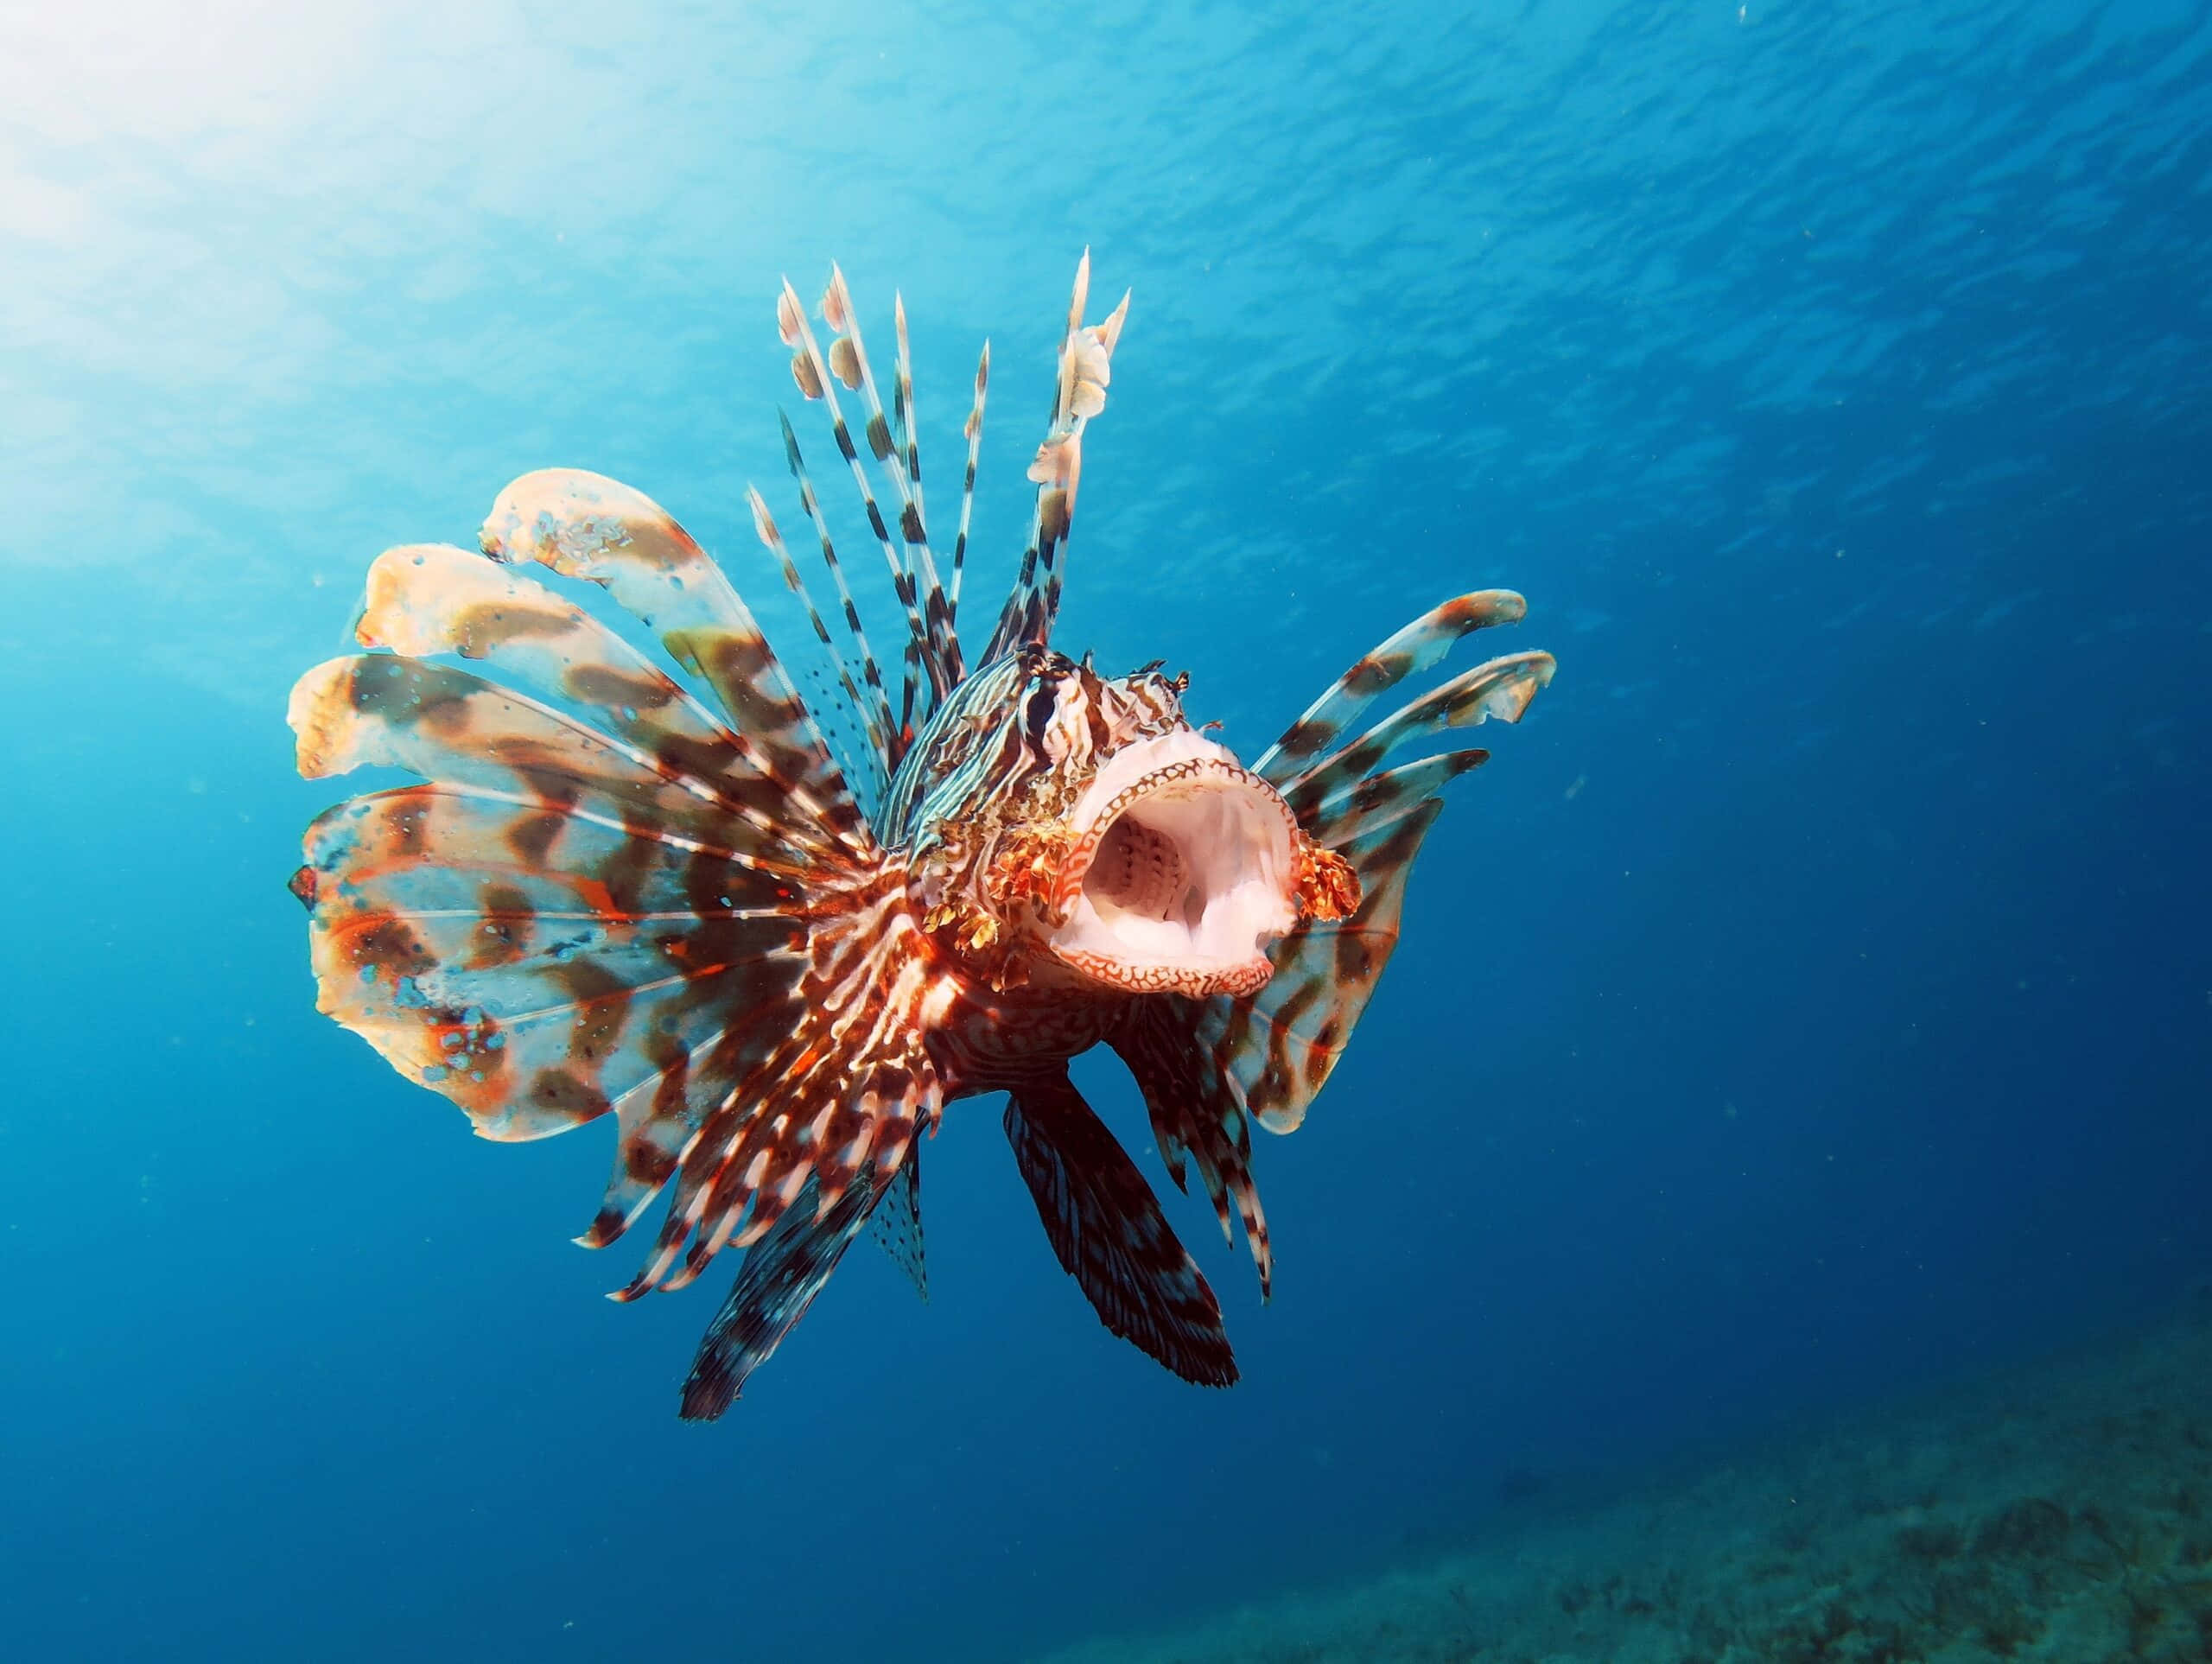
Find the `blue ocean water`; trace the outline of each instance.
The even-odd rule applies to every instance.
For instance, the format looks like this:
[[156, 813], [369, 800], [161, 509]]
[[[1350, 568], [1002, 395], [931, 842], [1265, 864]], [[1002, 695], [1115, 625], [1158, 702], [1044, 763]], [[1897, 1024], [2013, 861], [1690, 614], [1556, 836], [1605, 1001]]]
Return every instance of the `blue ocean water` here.
[[[114, 4], [0, 23], [0, 878], [10, 1089], [0, 1104], [8, 1336], [0, 1376], [0, 1650], [22, 1659], [1020, 1658], [1376, 1572], [1457, 1539], [1525, 1483], [1595, 1485], [1713, 1443], [2037, 1355], [2167, 1306], [2212, 1270], [2212, 13], [2198, 3], [1576, 3], [1416, 7], [327, 4]], [[1257, 1153], [1278, 1264], [1269, 1306], [1196, 1200], [1166, 1200], [1222, 1296], [1246, 1379], [1226, 1394], [1188, 1388], [1104, 1332], [1050, 1255], [987, 1102], [957, 1106], [928, 1154], [931, 1304], [861, 1249], [725, 1422], [679, 1426], [675, 1390], [721, 1286], [610, 1305], [635, 1256], [573, 1248], [605, 1172], [606, 1134], [496, 1146], [316, 1013], [291, 873], [302, 825], [343, 790], [294, 778], [285, 690], [343, 642], [367, 561], [395, 543], [468, 540], [502, 484], [535, 467], [592, 467], [651, 492], [723, 557], [795, 661], [807, 645], [741, 499], [784, 484], [774, 408], [795, 402], [772, 316], [780, 273], [810, 296], [838, 259], [880, 340], [904, 290], [931, 478], [950, 481], [976, 346], [995, 353], [970, 595], [1011, 577], [1070, 275], [1087, 245], [1103, 297], [1135, 290], [1108, 412], [1092, 427], [1061, 640], [1116, 670], [1163, 657], [1249, 757], [1357, 653], [1444, 595], [1495, 583], [1530, 599], [1511, 643], [1557, 653], [1558, 680], [1456, 793], [1415, 873], [1403, 950], [1306, 1127]], [[1135, 1150], [1147, 1143], [1133, 1088], [1094, 1059], [1077, 1077]]]

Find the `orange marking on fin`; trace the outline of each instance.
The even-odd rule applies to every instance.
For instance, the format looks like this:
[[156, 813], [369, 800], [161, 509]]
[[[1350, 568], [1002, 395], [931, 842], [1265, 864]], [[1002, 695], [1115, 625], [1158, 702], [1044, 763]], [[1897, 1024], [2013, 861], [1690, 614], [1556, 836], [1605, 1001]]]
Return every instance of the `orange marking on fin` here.
[[579, 875], [567, 875], [571, 886], [589, 908], [604, 921], [619, 922], [631, 918], [628, 913], [616, 905], [608, 886], [602, 880]]

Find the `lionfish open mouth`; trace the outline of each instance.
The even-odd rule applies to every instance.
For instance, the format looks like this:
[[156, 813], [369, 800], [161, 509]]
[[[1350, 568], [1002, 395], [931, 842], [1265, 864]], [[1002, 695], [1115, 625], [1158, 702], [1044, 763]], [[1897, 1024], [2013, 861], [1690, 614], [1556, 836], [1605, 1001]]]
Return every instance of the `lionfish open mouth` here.
[[1136, 992], [1173, 992], [1196, 996], [1249, 994], [1266, 983], [1273, 968], [1262, 949], [1295, 923], [1294, 882], [1299, 835], [1292, 811], [1271, 786], [1238, 765], [1230, 752], [1185, 728], [1125, 746], [1109, 759], [1079, 798], [1067, 823], [1074, 837], [1058, 873], [1053, 912], [1064, 920], [1046, 939], [1058, 960], [1094, 981]]

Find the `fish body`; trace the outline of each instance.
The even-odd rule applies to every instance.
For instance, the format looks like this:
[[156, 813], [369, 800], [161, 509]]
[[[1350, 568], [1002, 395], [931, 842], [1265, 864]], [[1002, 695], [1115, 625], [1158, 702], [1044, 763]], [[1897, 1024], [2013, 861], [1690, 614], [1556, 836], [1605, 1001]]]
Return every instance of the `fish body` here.
[[[756, 532], [804, 605], [860, 740], [834, 746], [722, 571], [656, 503], [614, 480], [570, 469], [524, 475], [497, 499], [474, 552], [441, 544], [396, 548], [372, 564], [354, 653], [308, 671], [289, 703], [301, 770], [313, 778], [381, 763], [422, 780], [340, 803], [311, 825], [292, 890], [308, 907], [320, 1007], [499, 1140], [540, 1138], [612, 1115], [616, 1161], [584, 1245], [607, 1246], [667, 1197], [644, 1264], [615, 1299], [685, 1286], [729, 1246], [745, 1257], [684, 1386], [683, 1416], [720, 1416], [869, 1228], [923, 1283], [918, 1141], [957, 1100], [1004, 1092], [1003, 1127], [1055, 1252], [1109, 1327], [1190, 1381], [1225, 1385], [1236, 1378], [1217, 1300], [1134, 1163], [1070, 1082], [1068, 1059], [1103, 1045], [1127, 1062], [1178, 1187], [1195, 1167], [1227, 1237], [1241, 1224], [1267, 1292], [1272, 1251], [1251, 1172], [1251, 1126], [1294, 1129], [1339, 1055], [1396, 940], [1406, 875], [1449, 781], [1487, 755], [1462, 748], [1382, 767], [1400, 745], [1495, 716], [1516, 721], [1553, 670], [1548, 654], [1513, 653], [1460, 673], [1370, 723], [1368, 708], [1473, 630], [1522, 617], [1518, 595], [1478, 591], [1439, 606], [1361, 659], [1249, 767], [1187, 720], [1184, 677], [1103, 675], [1051, 645], [1088, 421], [1102, 413], [1126, 306], [1085, 327], [1086, 254], [1062, 342], [1052, 420], [1029, 472], [1039, 490], [1020, 575], [971, 670], [956, 627], [989, 354], [979, 366], [949, 584], [928, 539], [902, 302], [891, 413], [887, 415], [841, 273], [822, 299], [828, 352], [787, 285], [777, 316], [801, 394], [823, 404], [905, 615], [902, 689], [895, 711], [789, 421], [785, 455], [844, 617], [839, 647], [760, 493], [749, 494]], [[649, 629], [669, 664], [635, 647], [531, 568], [596, 587]], [[856, 442], [837, 389], [861, 396]]]

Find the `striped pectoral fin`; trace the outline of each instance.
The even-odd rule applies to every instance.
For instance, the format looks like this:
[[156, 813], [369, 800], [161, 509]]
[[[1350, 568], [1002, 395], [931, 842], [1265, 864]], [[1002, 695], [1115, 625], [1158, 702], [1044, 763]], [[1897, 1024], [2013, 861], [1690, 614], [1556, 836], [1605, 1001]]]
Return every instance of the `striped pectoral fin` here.
[[416, 545], [389, 549], [372, 563], [356, 634], [362, 645], [417, 659], [445, 653], [479, 662], [532, 702], [579, 718], [593, 737], [617, 744], [639, 764], [702, 799], [717, 799], [758, 825], [800, 822], [817, 843], [841, 840], [849, 829], [835, 815], [810, 823], [804, 819], [809, 801], [794, 797], [775, 758], [726, 723], [649, 657], [582, 608], [516, 568], [445, 545]]
[[541, 1137], [597, 1116], [702, 1046], [727, 1009], [774, 1013], [804, 972], [798, 921], [819, 886], [851, 865], [833, 832], [730, 797], [728, 772], [710, 779], [679, 772], [628, 739], [454, 665], [387, 653], [334, 660], [301, 678], [290, 708], [302, 773], [317, 778], [366, 764], [404, 766], [430, 784], [359, 797], [330, 811], [311, 826], [294, 890], [308, 906], [321, 1009], [372, 1043], [398, 1069], [461, 1105], [484, 1135], [502, 1140]]
[[366, 765], [396, 766], [432, 781], [513, 800], [528, 813], [576, 815], [794, 863], [847, 854], [839, 835], [798, 813], [777, 813], [760, 800], [733, 791], [729, 780], [675, 771], [632, 742], [528, 695], [448, 664], [383, 652], [329, 660], [302, 675], [292, 690], [287, 717], [296, 735], [296, 765], [306, 778], [322, 778]]
[[310, 827], [294, 891], [309, 908], [311, 950], [321, 1010], [365, 1038], [404, 1074], [435, 1089], [467, 1112], [481, 1135], [504, 1140], [548, 1136], [616, 1108], [629, 1183], [669, 1172], [655, 1155], [708, 1097], [724, 1094], [762, 1032], [776, 1032], [799, 1015], [796, 990], [807, 962], [796, 949], [804, 892], [787, 873], [765, 871], [737, 853], [445, 784], [371, 794], [332, 809]]
[[1177, 1239], [1141, 1173], [1064, 1074], [1024, 1085], [1010, 1097], [1005, 1116], [1006, 1132], [1057, 1258], [1084, 1290], [1104, 1325], [1188, 1381], [1224, 1387], [1238, 1378], [1217, 1300], [1192, 1258]]
[[1411, 676], [1438, 664], [1464, 636], [1478, 629], [1519, 622], [1526, 614], [1526, 600], [1515, 592], [1487, 589], [1455, 597], [1408, 624], [1355, 663], [1254, 763], [1254, 771], [1277, 785], [1296, 777], [1355, 734], [1361, 717], [1375, 701]]
[[1295, 1129], [1335, 1065], [1395, 946], [1410, 865], [1442, 804], [1440, 792], [1452, 779], [1488, 760], [1481, 748], [1460, 749], [1382, 769], [1391, 753], [1413, 740], [1496, 719], [1516, 723], [1554, 673], [1554, 660], [1542, 651], [1500, 656], [1451, 677], [1363, 727], [1372, 703], [1416, 672], [1437, 664], [1459, 638], [1475, 630], [1521, 619], [1526, 603], [1510, 591], [1482, 591], [1458, 597], [1400, 631], [1350, 669], [1254, 765], [1280, 790], [1310, 840], [1348, 861], [1362, 899], [1348, 918], [1306, 918], [1269, 949], [1274, 975], [1256, 994], [1206, 1001], [1192, 1024], [1200, 1043], [1245, 1111], [1275, 1133]]
[[750, 1375], [769, 1357], [804, 1314], [883, 1196], [871, 1176], [850, 1185], [825, 1210], [818, 1208], [819, 1187], [811, 1178], [775, 1225], [747, 1251], [730, 1293], [703, 1336], [683, 1388], [679, 1414], [683, 1420], [716, 1420], [737, 1398]]
[[1432, 796], [1387, 817], [1338, 848], [1358, 880], [1362, 900], [1349, 918], [1305, 921], [1269, 949], [1274, 974], [1255, 994], [1207, 1001], [1194, 1026], [1223, 1075], [1234, 1081], [1249, 1113], [1271, 1132], [1294, 1131], [1337, 1064], [1398, 941], [1405, 889], [1414, 858], [1443, 804]]
[[1390, 714], [1354, 740], [1300, 773], [1274, 780], [1287, 802], [1303, 822], [1324, 803], [1367, 778], [1390, 753], [1407, 743], [1448, 730], [1476, 726], [1493, 718], [1517, 724], [1537, 694], [1550, 681], [1556, 665], [1550, 653], [1536, 651], [1499, 657], [1460, 673]]
[[618, 604], [651, 627], [676, 663], [706, 683], [757, 768], [789, 795], [794, 811], [865, 844], [868, 835], [858, 806], [825, 741], [761, 631], [721, 569], [657, 502], [620, 482], [581, 470], [551, 469], [524, 475], [501, 492], [480, 535], [484, 552], [506, 562], [538, 562], [565, 575], [601, 585]]

